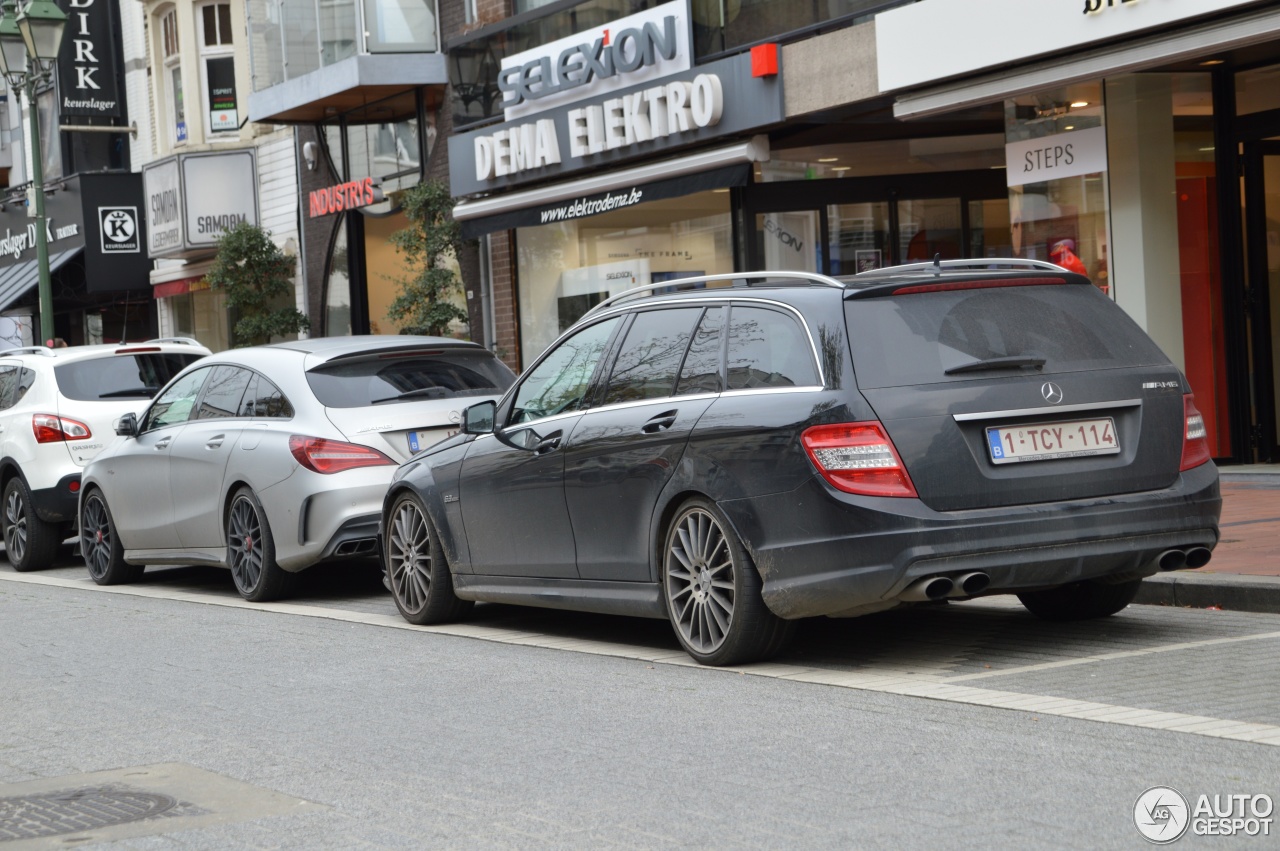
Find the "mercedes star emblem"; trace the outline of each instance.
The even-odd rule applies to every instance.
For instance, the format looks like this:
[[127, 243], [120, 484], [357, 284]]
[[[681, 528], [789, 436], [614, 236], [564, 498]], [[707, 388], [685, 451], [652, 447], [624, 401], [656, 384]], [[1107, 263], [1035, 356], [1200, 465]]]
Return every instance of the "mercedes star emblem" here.
[[1045, 400], [1051, 404], [1059, 404], [1063, 399], [1063, 392], [1059, 386], [1052, 382], [1045, 382], [1041, 388], [1041, 393]]

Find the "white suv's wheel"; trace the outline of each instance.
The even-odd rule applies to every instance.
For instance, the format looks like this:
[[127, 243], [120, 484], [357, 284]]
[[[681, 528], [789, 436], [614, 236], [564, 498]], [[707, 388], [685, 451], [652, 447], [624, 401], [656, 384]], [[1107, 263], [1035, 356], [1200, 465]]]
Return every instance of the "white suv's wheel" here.
[[29, 490], [24, 480], [19, 476], [14, 476], [4, 488], [2, 518], [7, 556], [14, 569], [20, 572], [48, 568], [53, 564], [59, 542], [59, 525], [43, 521], [36, 515]]

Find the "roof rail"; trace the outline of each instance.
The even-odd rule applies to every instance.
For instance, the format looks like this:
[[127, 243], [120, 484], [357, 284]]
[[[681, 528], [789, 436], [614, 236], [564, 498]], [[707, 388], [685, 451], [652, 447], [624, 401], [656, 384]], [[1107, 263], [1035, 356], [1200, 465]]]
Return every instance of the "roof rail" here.
[[26, 346], [0, 350], [0, 356], [22, 354], [26, 353], [33, 354], [38, 354], [46, 356], [54, 356], [53, 350], [46, 346]]
[[976, 271], [999, 269], [1020, 269], [1040, 271], [1069, 272], [1065, 268], [1045, 261], [1017, 258], [971, 258], [940, 261], [928, 261], [880, 268], [859, 273], [852, 277], [874, 277], [903, 272], [912, 272], [968, 269]]
[[196, 339], [185, 337], [162, 337], [147, 340], [144, 342], [148, 344], [167, 343], [179, 344], [197, 346], [202, 346]]
[[757, 272], [725, 273], [691, 277], [649, 284], [631, 288], [610, 297], [593, 306], [584, 317], [611, 305], [660, 290], [688, 288], [693, 288], [696, 284], [718, 281], [744, 281], [744, 286], [752, 286], [751, 281], [784, 280], [804, 280], [811, 286], [823, 286], [843, 289], [844, 285], [830, 277], [816, 273], [787, 271], [785, 272]]

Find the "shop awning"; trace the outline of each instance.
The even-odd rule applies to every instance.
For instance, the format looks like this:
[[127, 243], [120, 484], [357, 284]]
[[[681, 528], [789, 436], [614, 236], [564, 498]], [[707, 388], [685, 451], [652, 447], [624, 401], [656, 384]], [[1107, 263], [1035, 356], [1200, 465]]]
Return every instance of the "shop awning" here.
[[746, 185], [750, 180], [751, 164], [769, 160], [768, 137], [758, 136], [749, 141], [585, 178], [579, 178], [535, 189], [498, 195], [456, 205], [452, 214], [460, 223], [463, 237], [470, 239], [496, 231], [573, 220], [645, 202], [675, 197], [713, 189]]
[[1167, 64], [1271, 41], [1280, 37], [1280, 10], [1267, 10], [1208, 23], [1189, 30], [1176, 31], [1035, 63], [1018, 69], [1000, 71], [898, 95], [894, 107], [896, 118], [919, 118], [986, 104], [1021, 95], [1056, 88], [1074, 83], [1156, 68]]
[[[0, 269], [0, 310], [6, 309], [29, 290], [37, 285], [39, 275], [37, 261], [33, 259]], [[50, 273], [55, 272], [82, 251], [82, 247], [78, 246], [72, 249], [50, 255], [49, 260]]]

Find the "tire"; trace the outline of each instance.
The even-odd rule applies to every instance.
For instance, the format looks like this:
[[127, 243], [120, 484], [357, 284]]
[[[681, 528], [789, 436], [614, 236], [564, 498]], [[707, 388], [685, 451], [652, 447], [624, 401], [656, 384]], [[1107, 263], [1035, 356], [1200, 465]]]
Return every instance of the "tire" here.
[[80, 551], [91, 578], [99, 585], [112, 585], [134, 582], [143, 574], [145, 567], [126, 563], [123, 556], [124, 549], [117, 533], [111, 514], [101, 491], [94, 489], [85, 496], [82, 503], [80, 529]]
[[431, 522], [423, 505], [416, 495], [406, 492], [396, 499], [388, 516], [384, 562], [388, 584], [397, 608], [407, 622], [419, 625], [443, 623], [462, 619], [471, 609], [474, 603], [459, 599], [455, 594], [452, 575], [443, 552], [437, 532]]
[[283, 570], [275, 561], [274, 544], [265, 513], [257, 497], [249, 487], [241, 487], [234, 495], [226, 517], [227, 561], [237, 590], [246, 601], [265, 602], [278, 599], [288, 594], [294, 586], [295, 576]]
[[21, 476], [15, 475], [4, 488], [2, 516], [4, 539], [8, 559], [16, 571], [23, 572], [47, 568], [53, 565], [60, 542], [58, 524], [43, 522], [35, 513], [29, 489]]
[[795, 623], [778, 618], [766, 607], [761, 596], [762, 579], [725, 517], [711, 501], [694, 497], [679, 509], [668, 529], [663, 549], [662, 586], [669, 619], [682, 646], [697, 662], [715, 667], [767, 660], [781, 651], [792, 635]]
[[1095, 581], [1079, 582], [1052, 589], [1018, 594], [1019, 601], [1034, 615], [1044, 620], [1058, 622], [1090, 619], [1110, 616], [1122, 610], [1134, 600], [1141, 584], [1141, 579], [1114, 584]]

